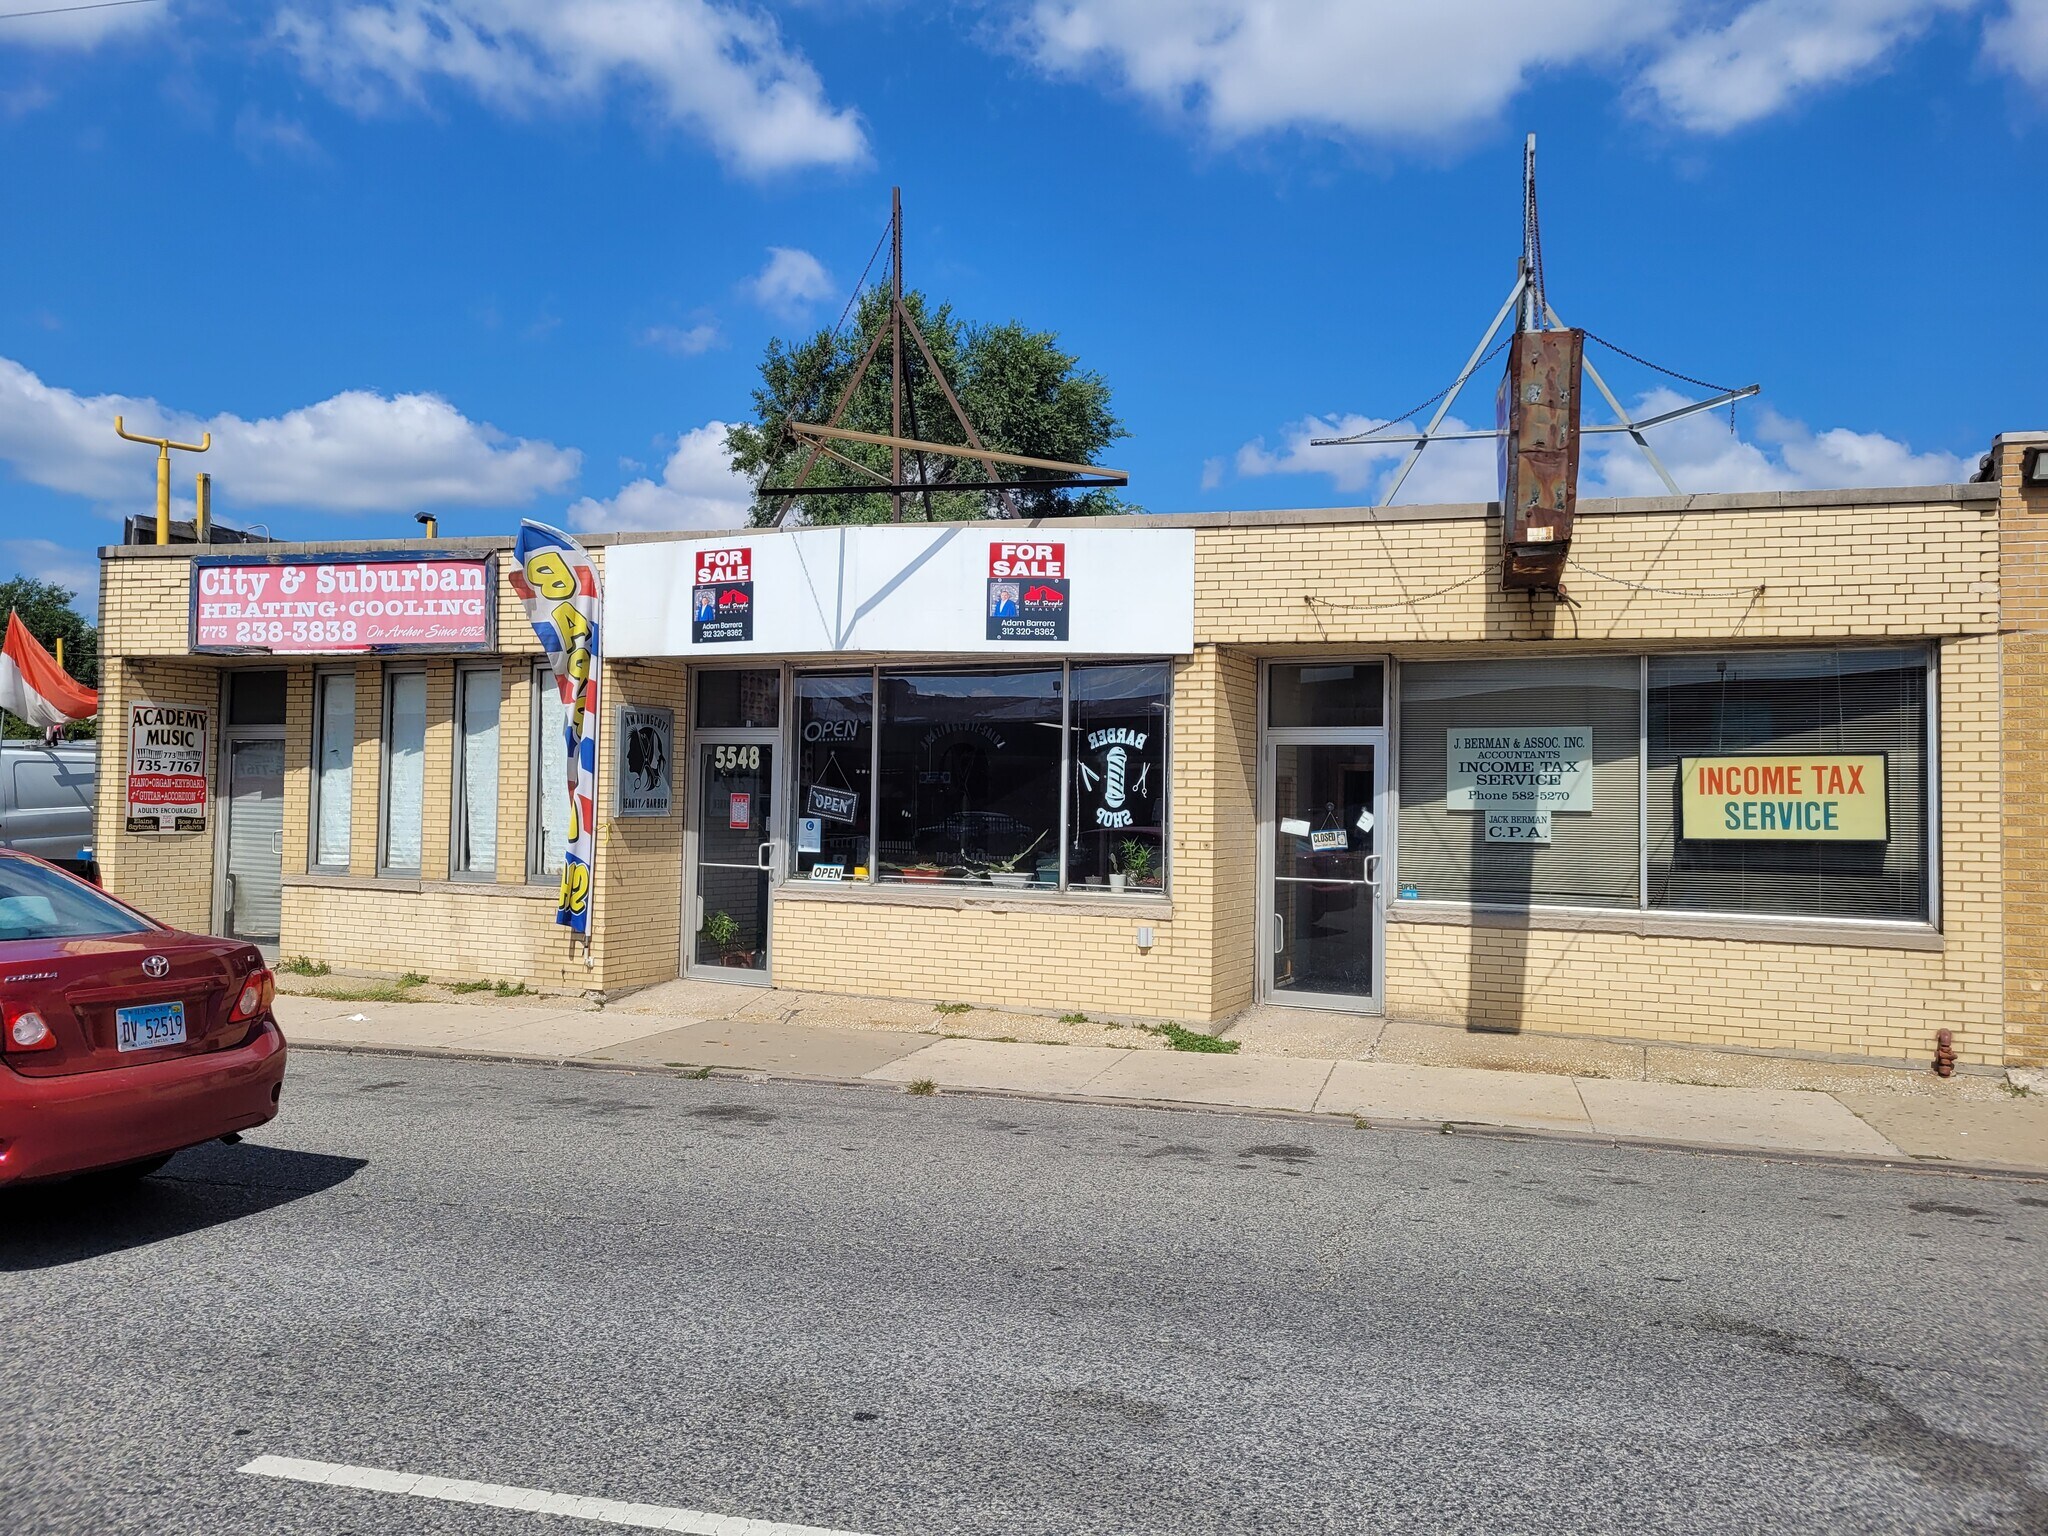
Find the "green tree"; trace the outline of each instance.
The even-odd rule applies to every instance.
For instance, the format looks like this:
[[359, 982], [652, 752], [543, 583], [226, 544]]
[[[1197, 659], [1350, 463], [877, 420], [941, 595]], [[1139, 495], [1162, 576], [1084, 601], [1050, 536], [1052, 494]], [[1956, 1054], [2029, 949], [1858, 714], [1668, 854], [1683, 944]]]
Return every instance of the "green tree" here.
[[[978, 328], [960, 321], [947, 305], [910, 290], [903, 299], [986, 448], [1076, 463], [1093, 463], [1106, 445], [1128, 434], [1113, 412], [1107, 382], [1057, 347], [1057, 336], [1012, 322]], [[838, 425], [863, 432], [891, 433], [889, 291], [878, 286], [861, 295], [855, 324], [842, 334], [825, 329], [797, 342], [772, 339], [761, 365], [761, 385], [753, 391], [755, 420], [730, 428], [727, 441], [733, 467], [763, 487], [793, 485], [812, 446], [787, 431], [789, 420], [824, 425], [876, 331], [883, 332], [876, 355]], [[907, 327], [903, 344], [907, 375], [902, 436], [965, 447], [965, 435]], [[936, 521], [988, 516], [997, 495], [971, 488], [987, 478], [980, 462], [925, 454], [922, 471], [932, 486], [928, 514]], [[1109, 491], [1029, 489], [1014, 493], [1026, 516], [1093, 514], [1133, 510]], [[811, 523], [888, 522], [891, 498], [885, 493], [812, 497], [803, 504]], [[834, 441], [831, 450], [888, 478], [891, 450], [879, 445]], [[867, 477], [822, 454], [807, 485], [861, 485]], [[751, 517], [756, 526], [771, 524], [786, 501], [757, 497]], [[921, 492], [905, 494], [905, 519], [925, 518], [927, 496]], [[918, 455], [904, 455], [903, 480], [919, 481]], [[997, 478], [1028, 478], [1029, 473], [998, 464]]]
[[[99, 677], [98, 631], [75, 611], [75, 592], [55, 583], [23, 576], [0, 583], [0, 624], [4, 624], [6, 611], [13, 609], [36, 640], [54, 654], [58, 637], [64, 640], [65, 670], [80, 683], [97, 688]], [[12, 738], [41, 735], [10, 713], [5, 716], [5, 736]], [[78, 722], [66, 728], [67, 735], [88, 736], [94, 733], [91, 722]]]

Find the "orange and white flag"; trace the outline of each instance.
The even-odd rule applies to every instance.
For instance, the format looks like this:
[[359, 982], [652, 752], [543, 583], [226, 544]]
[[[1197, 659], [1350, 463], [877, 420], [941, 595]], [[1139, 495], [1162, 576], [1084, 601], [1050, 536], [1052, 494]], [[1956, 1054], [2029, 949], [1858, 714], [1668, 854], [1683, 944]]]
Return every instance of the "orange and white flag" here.
[[9, 611], [4, 641], [0, 646], [0, 707], [40, 729], [54, 728], [68, 721], [89, 718], [98, 712], [98, 694], [71, 679], [21, 622], [17, 613]]

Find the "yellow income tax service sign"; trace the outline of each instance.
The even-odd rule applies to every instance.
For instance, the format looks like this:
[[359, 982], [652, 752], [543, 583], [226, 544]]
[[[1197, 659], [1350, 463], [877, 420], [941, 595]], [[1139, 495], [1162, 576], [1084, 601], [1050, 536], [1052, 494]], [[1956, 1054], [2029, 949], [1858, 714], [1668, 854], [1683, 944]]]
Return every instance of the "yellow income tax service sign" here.
[[1887, 842], [1886, 760], [1883, 754], [1773, 754], [1681, 758], [1681, 837], [1690, 840], [1823, 841]]

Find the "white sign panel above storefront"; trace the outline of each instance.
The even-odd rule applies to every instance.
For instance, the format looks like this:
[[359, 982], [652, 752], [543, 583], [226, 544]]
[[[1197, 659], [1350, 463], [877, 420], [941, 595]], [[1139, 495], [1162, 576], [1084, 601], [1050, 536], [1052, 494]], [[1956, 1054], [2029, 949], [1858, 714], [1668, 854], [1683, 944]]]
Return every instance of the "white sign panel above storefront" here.
[[[841, 653], [1183, 655], [1193, 649], [1194, 532], [1188, 529], [1090, 528], [1077, 521], [1050, 528], [988, 522], [911, 526], [849, 526], [612, 546], [607, 565], [610, 608], [607, 650], [614, 656], [832, 655]], [[701, 558], [708, 550], [720, 558], [708, 569]]]
[[[1451, 811], [1589, 811], [1593, 808], [1591, 775], [1592, 731], [1585, 727], [1453, 729], [1446, 732], [1447, 809]], [[1547, 841], [1547, 818], [1544, 837], [1491, 837], [1495, 841]]]

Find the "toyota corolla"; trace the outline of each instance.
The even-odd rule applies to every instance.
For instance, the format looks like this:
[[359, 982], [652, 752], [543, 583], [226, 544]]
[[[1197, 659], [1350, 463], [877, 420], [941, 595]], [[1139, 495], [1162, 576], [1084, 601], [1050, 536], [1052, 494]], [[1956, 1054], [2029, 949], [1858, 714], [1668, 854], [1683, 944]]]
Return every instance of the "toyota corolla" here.
[[183, 1148], [235, 1134], [270, 1120], [277, 1110], [286, 1060], [286, 1044], [272, 1014], [274, 980], [254, 945], [173, 930], [39, 859], [0, 849], [0, 1185], [85, 1173], [121, 1178], [146, 1176]]

